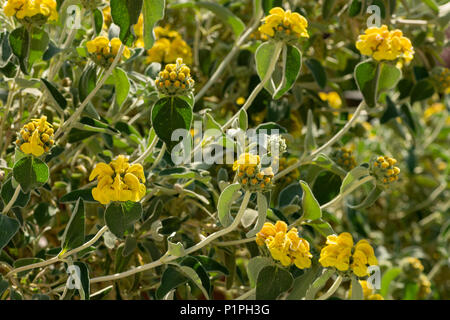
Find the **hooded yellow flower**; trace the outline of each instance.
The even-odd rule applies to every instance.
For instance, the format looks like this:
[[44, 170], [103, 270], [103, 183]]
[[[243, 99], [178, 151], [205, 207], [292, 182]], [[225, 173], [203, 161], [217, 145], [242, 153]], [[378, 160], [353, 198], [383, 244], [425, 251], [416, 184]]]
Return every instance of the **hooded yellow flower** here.
[[371, 27], [365, 30], [365, 34], [359, 36], [355, 47], [364, 55], [370, 56], [377, 61], [386, 60], [393, 60], [401, 58], [408, 62], [413, 59], [414, 51], [410, 40], [406, 37], [404, 37], [402, 31], [398, 30], [389, 31], [387, 25], [383, 25], [380, 27]]
[[191, 49], [183, 39], [182, 39], [180, 34], [176, 31], [170, 30], [168, 27], [164, 28], [160, 27], [156, 27], [154, 30], [156, 40], [152, 48], [147, 51], [147, 63], [157, 62], [164, 64], [171, 63], [175, 63], [178, 58], [182, 58], [187, 64], [192, 64], [192, 53]]
[[46, 121], [48, 117], [43, 116], [39, 119], [34, 119], [23, 127], [20, 132], [20, 135], [16, 141], [16, 145], [20, 148], [20, 150], [26, 154], [31, 154], [38, 157], [45, 153], [49, 151], [54, 144], [53, 136], [54, 130], [51, 124]]
[[263, 19], [264, 24], [260, 26], [258, 30], [260, 31], [262, 35], [274, 38], [278, 36], [280, 40], [297, 40], [301, 37], [309, 38], [307, 31], [308, 22], [303, 16], [296, 12], [292, 12], [289, 10], [285, 11], [285, 10], [279, 7], [275, 7], [269, 11], [270, 14]]
[[322, 101], [324, 101], [328, 102], [331, 107], [337, 109], [341, 107], [342, 105], [342, 101], [338, 93], [336, 92], [331, 92], [327, 93], [323, 92], [321, 92], [320, 91], [319, 96]]
[[[120, 47], [123, 44], [119, 38], [114, 38], [110, 41], [107, 37], [99, 36], [94, 39], [86, 42], [86, 46], [88, 51], [91, 55], [92, 59], [99, 65], [105, 68], [109, 67], [109, 66], [114, 60], [119, 51]], [[127, 59], [130, 57], [130, 51], [126, 45], [122, 55]]]
[[374, 250], [366, 240], [361, 240], [355, 245], [353, 254], [352, 255], [353, 243], [353, 239], [350, 233], [344, 232], [337, 236], [335, 235], [331, 235], [327, 237], [326, 246], [321, 250], [319, 262], [323, 267], [334, 267], [340, 271], [345, 271], [352, 269], [355, 275], [362, 277], [368, 275], [367, 270], [367, 265], [377, 265], [378, 263], [374, 254]]
[[296, 228], [292, 228], [288, 232], [286, 223], [278, 220], [274, 226], [272, 223], [266, 222], [260, 232], [256, 236], [256, 241], [258, 245], [266, 245], [274, 259], [281, 262], [282, 266], [288, 266], [295, 264], [300, 269], [310, 268], [312, 255], [310, 252], [310, 246], [307, 240], [299, 237]]
[[4, 7], [4, 11], [5, 15], [10, 16], [15, 16], [17, 19], [22, 20], [29, 18], [33, 18], [39, 15], [43, 16], [47, 20], [52, 20], [54, 21], [58, 19], [57, 4], [56, 0], [8, 0]]
[[91, 181], [97, 177], [98, 182], [97, 187], [93, 188], [92, 192], [93, 198], [103, 204], [107, 204], [112, 201], [132, 201], [137, 202], [146, 194], [146, 188], [144, 184], [145, 178], [142, 165], [140, 164], [134, 164], [130, 165], [127, 158], [120, 154], [116, 159], [111, 161], [109, 164], [103, 163], [98, 163], [90, 174], [89, 179]]

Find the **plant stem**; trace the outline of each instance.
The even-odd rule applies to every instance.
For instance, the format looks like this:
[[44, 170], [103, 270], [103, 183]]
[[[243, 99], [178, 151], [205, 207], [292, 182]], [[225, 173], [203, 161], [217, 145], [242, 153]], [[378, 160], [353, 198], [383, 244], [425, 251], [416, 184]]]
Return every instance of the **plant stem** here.
[[251, 33], [256, 29], [260, 22], [261, 14], [259, 17], [255, 17], [255, 20], [245, 33], [243, 33], [241, 37], [237, 40], [232, 49], [225, 58], [205, 85], [201, 89], [195, 97], [196, 102], [197, 101], [202, 98], [209, 88], [218, 80], [220, 76], [233, 58], [239, 51], [241, 46], [246, 40]]
[[310, 155], [303, 159], [299, 160], [295, 163], [284, 170], [278, 173], [272, 180], [275, 181], [291, 172], [301, 165], [304, 161], [308, 161], [312, 159], [317, 155], [327, 148], [331, 146], [339, 140], [353, 125], [365, 107], [365, 103], [366, 102], [362, 101], [357, 108], [353, 116], [342, 129], [335, 134], [330, 140], [320, 147], [312, 152]]
[[98, 82], [96, 86], [85, 99], [82, 103], [71, 116], [58, 130], [55, 134], [55, 141], [63, 131], [64, 134], [61, 140], [64, 140], [74, 123], [79, 117], [86, 107], [91, 99], [96, 95], [98, 91], [108, 79], [119, 62], [122, 56], [123, 52], [126, 46], [122, 43], [118, 52], [114, 60], [108, 69], [105, 73], [102, 79]]
[[142, 155], [132, 162], [132, 164], [139, 163], [145, 160], [150, 154], [152, 152], [158, 141], [159, 140], [157, 136], [155, 136], [152, 142], [148, 148], [144, 151]]
[[[238, 226], [247, 206], [251, 196], [251, 192], [247, 191], [245, 194], [239, 210], [232, 224], [229, 226], [212, 234], [197, 244], [185, 250], [184, 254], [187, 255], [198, 250], [202, 248], [214, 240], [234, 230]], [[178, 256], [164, 256], [156, 261], [135, 268], [122, 273], [118, 273], [111, 275], [103, 276], [91, 279], [89, 283], [95, 283], [107, 281], [112, 281], [120, 279], [142, 272], [146, 271], [170, 262], [179, 258]]]
[[[226, 122], [221, 128], [222, 131], [228, 128], [239, 115], [242, 110], [246, 110], [249, 108], [256, 97], [266, 84], [271, 78], [274, 71], [280, 54], [283, 47], [283, 42], [277, 42], [276, 44], [274, 57], [272, 59], [265, 75], [261, 82], [256, 86], [246, 101], [239, 111]], [[195, 154], [202, 145], [203, 139], [193, 150], [191, 153], [191, 156]], [[207, 138], [210, 139], [214, 139], [218, 137], [216, 135], [212, 135]]]
[[333, 205], [344, 198], [344, 197], [352, 192], [362, 185], [370, 181], [376, 179], [372, 176], [368, 176], [358, 181], [358, 183], [354, 184], [352, 187], [348, 188], [345, 192], [341, 193], [333, 199], [327, 203], [324, 204], [320, 207], [322, 210], [327, 208]]
[[325, 300], [329, 298], [329, 297], [333, 295], [340, 285], [343, 279], [342, 276], [338, 276], [333, 284], [326, 293], [316, 299], [317, 300]]
[[93, 244], [108, 230], [108, 226], [103, 226], [97, 233], [93, 238], [81, 246], [74, 249], [65, 253], [60, 256], [57, 256], [45, 261], [28, 265], [11, 270], [5, 277], [9, 277], [15, 274], [24, 271], [33, 269], [43, 267], [59, 262], [64, 261], [68, 257], [83, 250], [87, 248]]
[[166, 149], [166, 144], [164, 143], [157, 157], [151, 167], [150, 170], [153, 170], [159, 163], [162, 159], [165, 153]]
[[14, 193], [12, 197], [6, 206], [3, 210], [2, 212], [3, 214], [7, 214], [8, 212], [12, 207], [16, 201], [20, 193], [21, 189], [20, 185], [19, 184], [16, 188]]

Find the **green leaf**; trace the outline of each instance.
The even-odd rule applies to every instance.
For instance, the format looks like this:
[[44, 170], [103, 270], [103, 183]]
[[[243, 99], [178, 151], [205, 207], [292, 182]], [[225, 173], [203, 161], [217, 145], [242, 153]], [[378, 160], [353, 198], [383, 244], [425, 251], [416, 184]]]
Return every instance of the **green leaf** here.
[[[256, 67], [257, 73], [261, 80], [265, 77], [266, 74], [271, 61], [275, 58], [276, 46], [275, 42], [263, 42], [257, 49], [255, 53]], [[268, 81], [265, 87], [269, 92], [270, 94], [274, 95], [275, 88], [272, 81]]]
[[117, 249], [114, 262], [114, 272], [117, 273], [123, 272], [127, 266], [132, 257], [132, 255], [124, 256], [123, 252], [125, 248], [125, 246], [122, 242]]
[[380, 294], [386, 299], [388, 299], [388, 295], [390, 290], [390, 285], [393, 280], [401, 274], [401, 268], [395, 267], [391, 268], [384, 273], [381, 280], [381, 285]]
[[186, 283], [189, 279], [178, 269], [172, 266], [168, 266], [164, 272], [161, 278], [161, 283], [156, 292], [156, 299], [163, 299], [165, 295], [180, 285]]
[[274, 263], [272, 259], [267, 257], [258, 256], [253, 258], [248, 262], [247, 268], [247, 272], [250, 284], [251, 287], [255, 287], [256, 285], [259, 273], [264, 267], [268, 266], [272, 266]]
[[63, 235], [61, 243], [62, 253], [66, 252], [80, 246], [84, 244], [85, 238], [85, 212], [84, 203], [82, 199], [78, 199], [78, 200], [74, 208], [70, 219], [67, 225]]
[[122, 239], [126, 236], [132, 234], [134, 231], [134, 223], [140, 219], [142, 215], [142, 207], [141, 203], [137, 202], [128, 201], [126, 202], [113, 202], [109, 204], [105, 211], [105, 220], [106, 224], [111, 232], [117, 237]]
[[310, 222], [307, 222], [306, 224], [314, 228], [314, 230], [315, 230], [325, 237], [326, 237], [335, 233], [333, 229], [330, 224], [322, 219], [318, 219]]
[[131, 44], [132, 40], [130, 41], [130, 36], [132, 36], [132, 27], [137, 23], [142, 10], [143, 4], [143, 0], [110, 0], [111, 16], [114, 23], [120, 28], [120, 32], [119, 37], [122, 42], [127, 45]]
[[314, 165], [327, 170], [339, 176], [344, 177], [347, 173], [346, 171], [342, 169], [342, 168], [326, 155], [322, 153], [320, 153], [313, 161], [306, 163], [309, 164]]
[[59, 199], [60, 204], [61, 203], [69, 203], [76, 202], [80, 198], [85, 202], [96, 202], [93, 197], [92, 194], [92, 189], [94, 188], [88, 188], [86, 189], [80, 189], [72, 191], [66, 194]]
[[319, 203], [318, 202], [315, 198], [309, 186], [306, 182], [301, 180], [300, 184], [303, 190], [302, 206], [303, 212], [302, 219], [307, 220], [316, 220], [321, 218], [322, 214]]
[[371, 191], [370, 190], [369, 194], [360, 204], [356, 205], [352, 205], [348, 203], [347, 202], [347, 206], [353, 209], [361, 209], [366, 208], [372, 205], [379, 197], [383, 191], [383, 189], [379, 186], [375, 185]]
[[435, 92], [433, 84], [429, 80], [425, 79], [418, 81], [413, 87], [411, 91], [410, 97], [411, 105], [415, 102], [424, 100], [430, 98], [434, 93]]
[[248, 232], [247, 231], [246, 237], [249, 238], [255, 236], [262, 228], [266, 220], [268, 207], [268, 204], [266, 196], [261, 192], [257, 192], [257, 200], [258, 214], [257, 223], [256, 223], [254, 228]]
[[116, 101], [118, 106], [121, 107], [122, 105], [126, 100], [127, 99], [130, 88], [130, 83], [128, 77], [126, 73], [123, 69], [117, 67], [113, 70], [113, 74], [115, 86], [115, 95]]
[[283, 66], [283, 70], [282, 83], [278, 87], [276, 91], [273, 96], [274, 99], [278, 99], [282, 97], [286, 92], [292, 88], [296, 81], [300, 73], [302, 62], [302, 56], [300, 51], [296, 46], [286, 45], [283, 50], [283, 58], [285, 62]]
[[[248, 116], [246, 110], [242, 109], [239, 114], [239, 128], [245, 131], [248, 129]], [[220, 126], [219, 127], [220, 129]]]
[[145, 49], [149, 49], [153, 46], [155, 39], [153, 32], [153, 27], [154, 29], [156, 23], [164, 17], [165, 5], [165, 0], [144, 0], [143, 6], [144, 26], [144, 37]]
[[308, 289], [305, 296], [305, 300], [313, 300], [315, 297], [318, 291], [325, 285], [329, 278], [333, 275], [334, 271], [333, 269], [323, 269], [323, 271], [320, 277], [316, 279]]
[[[6, 181], [3, 185], [1, 189], [1, 197], [5, 205], [9, 203], [13, 196], [15, 191], [14, 187], [12, 185], [12, 178]], [[17, 207], [21, 207], [21, 208], [25, 207], [30, 199], [31, 194], [29, 193], [31, 192], [25, 193], [21, 190], [20, 189], [19, 195], [17, 199], [14, 203], [11, 208]]]
[[46, 183], [49, 177], [49, 169], [47, 165], [39, 159], [32, 156], [28, 156], [23, 158], [16, 162], [13, 168], [13, 174], [14, 178], [20, 185], [22, 190], [26, 193], [30, 192], [33, 189], [41, 187], [42, 185]]
[[421, 0], [422, 2], [426, 4], [426, 6], [428, 6], [436, 15], [439, 14], [439, 8], [437, 3], [433, 0]]
[[225, 266], [213, 259], [209, 257], [201, 255], [197, 255], [193, 257], [198, 260], [200, 262], [207, 272], [220, 272], [227, 276], [229, 275], [229, 271], [228, 270]]
[[73, 264], [79, 267], [80, 271], [80, 275], [81, 289], [79, 289], [80, 295], [82, 298], [83, 296], [85, 301], [90, 299], [90, 287], [89, 270], [87, 266], [84, 262], [77, 261], [73, 263]]
[[80, 101], [84, 101], [91, 91], [95, 88], [96, 84], [96, 66], [94, 65], [88, 65], [84, 70], [80, 78], [78, 88], [79, 99]]
[[233, 218], [230, 213], [231, 204], [235, 198], [234, 195], [241, 189], [241, 185], [239, 183], [235, 183], [228, 186], [223, 190], [219, 197], [218, 204], [217, 203], [218, 216], [220, 223], [225, 227], [229, 226], [233, 222]]
[[325, 88], [327, 81], [327, 75], [325, 70], [321, 63], [317, 60], [313, 58], [312, 58], [305, 60], [305, 63], [308, 68], [311, 72], [315, 80], [321, 89]]
[[97, 35], [97, 36], [101, 33], [103, 26], [103, 16], [102, 12], [98, 9], [96, 9], [93, 11], [94, 23], [94, 27], [95, 35]]
[[177, 97], [166, 97], [158, 100], [153, 106], [151, 114], [153, 129], [154, 127], [155, 132], [160, 139], [166, 143], [168, 151], [171, 151], [173, 147], [179, 143], [178, 141], [172, 141], [172, 134], [175, 130], [180, 129], [186, 130], [188, 132], [190, 128], [193, 116], [192, 108], [190, 106], [186, 101]]
[[15, 219], [9, 217], [4, 214], [0, 214], [0, 251], [3, 249], [17, 232], [18, 231], [20, 227], [20, 223]]
[[351, 278], [351, 300], [364, 300], [363, 290], [361, 285], [358, 280], [358, 278], [354, 275], [352, 275]]
[[293, 284], [293, 289], [292, 290], [287, 297], [287, 300], [300, 300], [304, 298], [308, 289], [315, 278], [319, 270], [319, 266], [316, 264], [310, 268], [304, 271], [304, 275], [303, 273], [300, 277], [295, 278]]
[[53, 100], [56, 105], [58, 105], [63, 111], [67, 106], [67, 102], [65, 98], [64, 97], [55, 86], [50, 82], [42, 78], [41, 79], [41, 80], [44, 85], [50, 96]]
[[355, 67], [355, 79], [359, 89], [361, 92], [367, 105], [372, 108], [376, 106], [377, 98], [377, 76], [379, 67], [378, 63], [371, 60], [367, 60], [360, 63]]
[[343, 180], [340, 189], [340, 193], [342, 194], [361, 179], [365, 177], [370, 175], [369, 169], [367, 167], [363, 166], [358, 166], [347, 173], [347, 174]]
[[315, 140], [313, 128], [314, 126], [314, 120], [312, 112], [310, 108], [308, 111], [307, 120], [307, 130], [304, 142], [304, 146], [305, 152], [307, 152], [316, 149], [317, 145]]
[[9, 36], [9, 40], [10, 46], [14, 55], [18, 58], [21, 70], [28, 75], [35, 61], [43, 57], [43, 55], [46, 50], [48, 46], [49, 41], [49, 37], [47, 33], [43, 30], [36, 28], [31, 28], [31, 33], [23, 26], [13, 30]]
[[43, 227], [52, 217], [49, 212], [49, 205], [46, 203], [39, 203], [35, 209], [34, 210], [33, 216], [39, 226], [39, 227]]
[[378, 93], [387, 90], [394, 88], [402, 77], [402, 73], [401, 70], [394, 65], [391, 65], [387, 63], [382, 63], [381, 66], [381, 70], [378, 85]]
[[277, 298], [280, 294], [285, 292], [291, 288], [293, 281], [293, 277], [289, 272], [284, 269], [280, 268], [276, 266], [266, 266], [259, 272], [257, 281], [256, 290], [256, 300], [273, 300]]
[[194, 257], [188, 256], [182, 259], [180, 263], [182, 269], [196, 285], [200, 288], [207, 299], [208, 299], [211, 291], [211, 285], [210, 280], [205, 268], [199, 260]]

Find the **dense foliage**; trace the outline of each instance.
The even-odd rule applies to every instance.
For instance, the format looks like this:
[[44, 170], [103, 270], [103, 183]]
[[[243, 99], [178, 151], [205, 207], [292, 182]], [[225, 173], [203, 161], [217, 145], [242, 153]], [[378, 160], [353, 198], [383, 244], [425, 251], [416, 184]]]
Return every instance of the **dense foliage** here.
[[450, 5], [444, 0], [323, 0], [319, 1], [243, 0], [180, 1], [176, 0], [0, 0], [0, 300], [9, 299], [382, 299], [450, 299], [450, 276], [449, 261], [450, 213], [449, 206], [450, 68], [449, 37]]

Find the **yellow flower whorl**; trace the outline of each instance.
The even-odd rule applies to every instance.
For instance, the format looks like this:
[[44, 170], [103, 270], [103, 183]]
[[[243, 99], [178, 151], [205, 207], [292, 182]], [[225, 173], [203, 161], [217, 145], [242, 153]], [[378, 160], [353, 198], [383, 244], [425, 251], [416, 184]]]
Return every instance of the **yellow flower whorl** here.
[[32, 119], [32, 121], [24, 125], [22, 129], [20, 130], [20, 134], [16, 141], [16, 145], [20, 148], [20, 150], [26, 154], [31, 154], [38, 157], [45, 153], [49, 151], [54, 144], [54, 130], [51, 124], [46, 121], [48, 117], [43, 116], [39, 119]]
[[[4, 12], [6, 16], [14, 16], [20, 20], [36, 20], [44, 24], [47, 20], [55, 21], [58, 19], [57, 4], [56, 0], [8, 0], [4, 7]], [[43, 21], [41, 18], [37, 19], [39, 16], [44, 17]]]
[[180, 34], [176, 31], [170, 30], [168, 27], [164, 28], [160, 27], [156, 27], [154, 30], [156, 40], [152, 48], [147, 51], [147, 63], [157, 62], [163, 64], [171, 63], [175, 63], [178, 58], [182, 58], [187, 64], [192, 64], [192, 51], [188, 44], [182, 39]]
[[404, 37], [402, 31], [397, 29], [389, 31], [387, 25], [383, 25], [380, 27], [371, 27], [365, 30], [365, 34], [359, 36], [355, 47], [364, 55], [370, 56], [377, 61], [386, 60], [394, 60], [400, 58], [404, 59], [407, 63], [413, 59], [414, 51], [410, 40], [406, 37]]
[[120, 155], [108, 164], [101, 162], [97, 164], [90, 174], [89, 179], [91, 181], [97, 178], [98, 182], [97, 187], [93, 188], [92, 191], [93, 198], [103, 204], [107, 204], [113, 201], [131, 201], [138, 202], [146, 194], [146, 188], [144, 184], [145, 178], [142, 165], [140, 164], [135, 164], [129, 165], [127, 157]]
[[[99, 36], [94, 39], [86, 42], [86, 47], [92, 58], [94, 62], [103, 67], [108, 68], [114, 60], [119, 51], [120, 47], [123, 44], [119, 38], [114, 38], [110, 40], [106, 37], [102, 36]], [[123, 53], [123, 58], [124, 56], [127, 60], [130, 56], [130, 52], [129, 48], [125, 46]]]
[[310, 246], [308, 241], [298, 236], [297, 228], [293, 228], [288, 231], [286, 223], [278, 220], [274, 226], [272, 223], [266, 222], [260, 232], [256, 236], [256, 241], [259, 246], [266, 245], [272, 256], [275, 260], [280, 261], [283, 266], [288, 266], [295, 264], [300, 269], [310, 268], [312, 255], [310, 252]]
[[[361, 240], [353, 247], [353, 239], [351, 234], [347, 232], [344, 232], [339, 235], [331, 235], [327, 237], [326, 246], [321, 250], [319, 262], [323, 267], [333, 267], [340, 271], [346, 271], [351, 269], [356, 276], [361, 277], [368, 275], [367, 269], [367, 265], [377, 265], [378, 262], [374, 254], [374, 250], [366, 240]], [[352, 249], [354, 249], [353, 255], [352, 253]]]
[[276, 38], [280, 40], [291, 41], [300, 39], [302, 37], [309, 38], [307, 31], [308, 22], [303, 16], [296, 12], [292, 12], [289, 10], [285, 11], [285, 10], [279, 7], [275, 7], [269, 11], [269, 15], [262, 19], [264, 23], [258, 29], [263, 37], [267, 38], [269, 37]]

